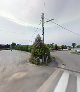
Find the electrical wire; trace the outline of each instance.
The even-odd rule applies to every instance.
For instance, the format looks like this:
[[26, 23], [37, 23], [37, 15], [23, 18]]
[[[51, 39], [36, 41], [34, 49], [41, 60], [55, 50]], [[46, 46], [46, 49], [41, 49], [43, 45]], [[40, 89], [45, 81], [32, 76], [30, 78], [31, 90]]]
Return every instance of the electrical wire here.
[[66, 30], [80, 37], [80, 34], [77, 33], [70, 30], [65, 27], [64, 27], [57, 23], [53, 21], [52, 20], [54, 19], [49, 20], [48, 18], [47, 21], [44, 23], [49, 22], [51, 22], [65, 30]]
[[[36, 30], [34, 32], [32, 36], [33, 38], [37, 31], [38, 33], [38, 30], [42, 30], [38, 27], [36, 28], [35, 26]], [[37, 25], [40, 26], [41, 24], [41, 20], [40, 23]]]
[[[33, 27], [36, 29], [31, 37], [34, 39], [34, 35], [39, 32], [38, 31], [38, 30], [42, 30], [38, 27], [36, 28], [37, 27]], [[27, 40], [31, 43], [34, 41], [31, 40]], [[40, 23], [37, 25], [40, 26], [41, 24], [41, 20]]]

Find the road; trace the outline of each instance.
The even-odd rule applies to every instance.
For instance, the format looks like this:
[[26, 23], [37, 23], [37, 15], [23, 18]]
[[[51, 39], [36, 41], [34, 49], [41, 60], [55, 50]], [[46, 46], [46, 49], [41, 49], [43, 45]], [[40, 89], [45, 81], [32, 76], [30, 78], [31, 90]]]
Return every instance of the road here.
[[[61, 68], [57, 69], [57, 70], [55, 74], [56, 76], [54, 79], [54, 72], [52, 76], [48, 81], [51, 80], [50, 85], [47, 86], [49, 86], [47, 90], [44, 90], [44, 92], [80, 92], [80, 73], [75, 72], [71, 72], [74, 71], [76, 71], [80, 72], [80, 55], [72, 54], [71, 55], [70, 51], [54, 51], [56, 52], [51, 52], [51, 54], [57, 58], [58, 62], [60, 61], [61, 64], [62, 62], [62, 65], [60, 64], [59, 68], [60, 67], [65, 68], [63, 69], [60, 69]], [[72, 71], [65, 70], [63, 70], [65, 69], [70, 69], [68, 70], [73, 70]], [[65, 66], [63, 66], [64, 63]], [[43, 92], [42, 90], [41, 92]]]
[[[51, 52], [52, 56], [54, 56], [58, 59], [55, 60], [58, 61], [60, 63], [59, 66], [60, 67], [62, 68], [57, 68], [56, 70], [47, 80], [40, 88], [37, 92], [80, 92], [80, 73], [75, 72], [73, 71], [77, 71], [80, 72], [80, 55], [76, 55], [75, 53], [75, 55], [70, 53], [69, 51], [54, 51], [56, 52]], [[65, 70], [68, 69], [72, 71]]]
[[[29, 63], [29, 61], [30, 53], [20, 51], [16, 51], [16, 50], [11, 51], [3, 50], [5, 51], [0, 51], [0, 92], [80, 92], [80, 74], [78, 73], [54, 67], [54, 63], [52, 63], [48, 66], [37, 66]], [[55, 52], [51, 52], [52, 56], [54, 56], [58, 59], [55, 59], [59, 62], [59, 66], [63, 68], [68, 69], [75, 71], [80, 71], [80, 56], [78, 55], [70, 54], [70, 52], [68, 51], [57, 51]], [[65, 64], [67, 66], [65, 66], [61, 64]]]
[[80, 71], [80, 55], [75, 54], [71, 54], [70, 51], [54, 51], [56, 52], [52, 52], [51, 54], [59, 59], [62, 63], [66, 65], [65, 68], [75, 71]]
[[29, 61], [30, 53], [26, 52], [19, 51], [15, 50], [12, 51], [8, 50], [2, 50], [4, 51], [0, 51], [0, 92], [36, 92], [40, 87], [50, 76], [55, 70], [55, 68], [46, 66], [37, 66], [29, 63]]

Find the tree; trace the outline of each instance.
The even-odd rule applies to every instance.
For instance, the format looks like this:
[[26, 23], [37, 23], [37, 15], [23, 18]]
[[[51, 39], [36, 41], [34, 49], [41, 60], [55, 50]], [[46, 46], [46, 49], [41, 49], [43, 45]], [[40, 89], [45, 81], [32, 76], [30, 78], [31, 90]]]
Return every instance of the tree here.
[[67, 46], [65, 45], [61, 45], [61, 49], [64, 50], [62, 49], [67, 49]]
[[80, 48], [80, 45], [77, 45], [77, 48]]
[[77, 43], [72, 43], [73, 48], [75, 48], [76, 44]]
[[62, 45], [61, 47], [62, 51], [64, 49], [64, 45]]
[[17, 43], [12, 42], [11, 47], [13, 50], [15, 48], [16, 44]]
[[44, 44], [43, 43], [39, 34], [38, 34], [33, 45], [31, 55], [30, 62], [34, 63], [35, 64], [40, 64], [40, 59], [42, 61], [44, 56], [44, 61], [45, 62], [41, 62], [45, 64], [46, 62], [46, 58], [48, 63], [51, 61], [50, 52], [49, 48]]
[[67, 49], [67, 47], [68, 46], [64, 45], [64, 49]]
[[54, 47], [56, 51], [57, 49], [58, 51], [58, 47], [56, 43]]

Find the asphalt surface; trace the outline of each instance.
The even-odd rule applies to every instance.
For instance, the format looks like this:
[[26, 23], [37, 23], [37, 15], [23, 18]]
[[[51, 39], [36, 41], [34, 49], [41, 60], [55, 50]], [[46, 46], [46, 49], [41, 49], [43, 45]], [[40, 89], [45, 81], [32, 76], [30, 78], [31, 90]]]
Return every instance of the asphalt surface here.
[[[48, 66], [37, 66], [29, 63], [29, 61], [30, 53], [19, 51], [13, 50], [15, 51], [9, 51], [3, 50], [5, 51], [0, 51], [0, 92], [80, 92], [80, 73], [72, 72], [72, 71], [80, 71], [80, 55], [72, 54], [68, 51], [59, 51], [51, 52], [51, 55], [57, 58], [56, 59], [56, 60], [58, 63], [55, 62], [55, 66], [53, 62]], [[61, 67], [65, 69], [58, 68], [55, 68], [58, 64], [60, 68]], [[71, 71], [65, 70], [66, 69], [73, 70]]]
[[[53, 87], [53, 91], [49, 90], [48, 92], [80, 92], [80, 73], [77, 72], [80, 72], [80, 55], [75, 54], [71, 54], [70, 51], [54, 51], [56, 52], [51, 52], [51, 53], [55, 58], [56, 56], [56, 62], [58, 59], [58, 63], [60, 60], [60, 64], [61, 63], [59, 67], [60, 67], [64, 68], [62, 69], [59, 68], [60, 71], [57, 75], [54, 81], [53, 79], [53, 83], [50, 85], [53, 85], [52, 89]], [[67, 70], [64, 69], [69, 69], [69, 71]]]
[[44, 66], [37, 66], [29, 63], [29, 61], [30, 53], [20, 51], [12, 50], [14, 51], [6, 50], [2, 50], [4, 51], [0, 51], [0, 92], [36, 92], [43, 84], [50, 76], [56, 69], [52, 67]]
[[[59, 62], [56, 64], [59, 64], [59, 67], [57, 67], [56, 71], [48, 78], [46, 82], [44, 82], [44, 84], [39, 88], [37, 92], [80, 92], [80, 73], [74, 72], [75, 71], [80, 71], [80, 56], [75, 54], [71, 54], [70, 51], [54, 51], [56, 52], [51, 52], [51, 55], [55, 57], [56, 57], [56, 61]], [[51, 67], [53, 67], [51, 63], [50, 66]]]
[[51, 52], [52, 55], [58, 58], [59, 61], [61, 61], [61, 63], [65, 65], [65, 68], [75, 71], [80, 71], [80, 55], [75, 54], [71, 54], [70, 51], [54, 51], [56, 52]]

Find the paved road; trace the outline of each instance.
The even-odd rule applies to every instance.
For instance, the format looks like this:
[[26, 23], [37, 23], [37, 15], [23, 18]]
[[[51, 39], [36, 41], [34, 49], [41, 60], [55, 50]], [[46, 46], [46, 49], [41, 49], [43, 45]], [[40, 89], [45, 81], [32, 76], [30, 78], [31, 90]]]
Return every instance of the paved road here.
[[65, 71], [60, 69], [58, 70], [52, 74], [49, 78], [43, 85], [43, 86], [40, 87], [40, 90], [39, 88], [37, 92], [80, 92], [80, 74], [75, 74], [71, 72]]
[[70, 69], [76, 71], [80, 71], [80, 55], [75, 54], [71, 54], [70, 51], [55, 51], [57, 52], [52, 52], [51, 54], [58, 58], [62, 63], [66, 65], [65, 68]]
[[3, 50], [5, 51], [0, 51], [0, 92], [36, 92], [40, 87], [49, 77], [55, 70], [55, 68], [46, 66], [37, 66], [29, 63], [29, 61], [30, 53], [20, 51], [12, 50], [14, 51], [7, 50]]
[[[61, 67], [66, 69], [73, 70], [71, 71], [68, 71], [63, 69], [59, 69], [60, 71], [56, 77], [54, 82], [52, 83], [54, 84], [55, 83], [55, 85], [55, 86], [52, 92], [80, 92], [80, 73], [72, 72], [72, 71], [77, 71], [80, 72], [80, 55], [72, 54], [71, 55], [70, 51], [58, 51], [50, 53], [59, 59], [57, 60], [60, 60], [62, 64], [66, 65], [64, 66], [62, 65]], [[56, 81], [57, 81], [56, 84], [55, 81]]]
[[[53, 64], [49, 66], [37, 66], [29, 63], [29, 61], [30, 53], [18, 51], [1, 51], [0, 54], [0, 92], [80, 92], [80, 74], [78, 73], [73, 72], [62, 69], [58, 69], [53, 67], [55, 65]], [[69, 51], [59, 51], [55, 52], [52, 52], [51, 54], [59, 59], [56, 59], [62, 63], [59, 64], [63, 63], [67, 66], [59, 65], [64, 68], [68, 68], [75, 71], [80, 71], [80, 56], [78, 55], [70, 54]]]
[[[37, 90], [37, 92], [80, 92], [80, 74], [75, 72], [69, 71], [62, 69], [58, 68], [48, 79], [40, 88], [40, 89]], [[78, 55], [69, 54], [71, 53], [68, 51], [58, 51], [56, 52], [51, 52], [52, 55], [56, 57], [57, 57], [58, 63], [60, 60], [60, 63], [64, 64], [62, 63], [66, 64], [66, 66], [60, 65], [60, 67], [65, 68], [67, 68], [68, 70], [68, 68], [74, 71], [80, 71], [80, 56]]]

